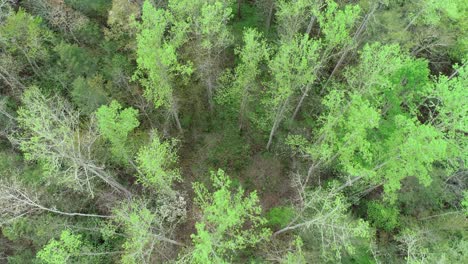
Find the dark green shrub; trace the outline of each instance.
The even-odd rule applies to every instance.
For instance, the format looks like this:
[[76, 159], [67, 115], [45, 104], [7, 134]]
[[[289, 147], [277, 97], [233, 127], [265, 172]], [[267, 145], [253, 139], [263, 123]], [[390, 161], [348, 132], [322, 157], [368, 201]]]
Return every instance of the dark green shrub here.
[[268, 212], [266, 217], [268, 221], [268, 225], [269, 225], [274, 228], [282, 228], [286, 226], [291, 221], [294, 216], [295, 212], [293, 208], [288, 206], [278, 206], [280, 207], [275, 207], [273, 208]]
[[376, 201], [371, 201], [373, 202], [368, 203], [367, 210], [367, 214], [370, 221], [375, 227], [382, 229], [386, 231], [391, 231], [399, 226], [399, 212], [397, 208], [393, 207], [386, 206]]

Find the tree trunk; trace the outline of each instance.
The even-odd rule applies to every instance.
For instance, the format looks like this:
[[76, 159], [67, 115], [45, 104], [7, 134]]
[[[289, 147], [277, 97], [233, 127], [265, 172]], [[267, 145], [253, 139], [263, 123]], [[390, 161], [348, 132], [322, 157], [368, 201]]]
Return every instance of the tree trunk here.
[[207, 86], [208, 100], [209, 108], [210, 112], [213, 112], [214, 108], [213, 97], [213, 86], [212, 79], [211, 75], [207, 77]]
[[171, 111], [174, 119], [176, 123], [176, 125], [180, 133], [184, 132], [183, 131], [180, 123], [178, 111], [178, 107], [176, 102], [174, 96], [172, 96], [171, 101]]
[[320, 92], [320, 95], [323, 95], [327, 86], [327, 85], [336, 72], [337, 70], [341, 65], [342, 64], [351, 48], [351, 44], [356, 43], [362, 33], [366, 27], [369, 20], [369, 19], [378, 7], [378, 4], [375, 4], [372, 9], [365, 17], [363, 21], [354, 35], [351, 43], [345, 46], [342, 50], [343, 51], [342, 55], [337, 63], [334, 68], [332, 72], [323, 86]]
[[289, 98], [287, 98], [283, 103], [279, 110], [278, 111], [275, 117], [274, 123], [270, 132], [269, 138], [266, 148], [268, 151], [272, 143], [273, 138], [280, 123], [285, 110], [289, 100]]
[[266, 31], [268, 32], [271, 26], [272, 19], [274, 11], [274, 7], [275, 5], [274, 1], [272, 1], [268, 14], [266, 22]]
[[238, 19], [241, 19], [241, 10], [242, 0], [238, 0], [237, 3], [237, 13]]
[[174, 110], [173, 115], [178, 129], [181, 134], [183, 132], [180, 121], [179, 119], [177, 110]]
[[312, 29], [315, 22], [315, 18], [316, 20], [315, 16], [312, 15], [311, 19], [310, 20], [309, 24], [307, 28], [306, 34], [310, 36], [311, 32]]
[[305, 89], [299, 101], [297, 106], [296, 107], [292, 116], [292, 119], [293, 121], [296, 117], [301, 107], [306, 96], [307, 96], [310, 89], [310, 84], [308, 84], [305, 88]]
[[[246, 114], [245, 113], [247, 110], [247, 106], [248, 96], [245, 94], [242, 97], [240, 108], [239, 123], [239, 131], [243, 131], [242, 130], [244, 127], [245, 122], [245, 118]], [[245, 93], [249, 89], [245, 89], [244, 92]]]

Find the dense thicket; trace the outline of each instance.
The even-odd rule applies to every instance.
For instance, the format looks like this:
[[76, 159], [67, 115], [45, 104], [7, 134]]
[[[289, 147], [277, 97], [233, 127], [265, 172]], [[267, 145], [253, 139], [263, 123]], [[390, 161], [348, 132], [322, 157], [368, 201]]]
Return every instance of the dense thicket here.
[[468, 263], [468, 176], [466, 165], [468, 161], [468, 68], [468, 5], [462, 0], [25, 0], [0, 0], [0, 263], [295, 263]]

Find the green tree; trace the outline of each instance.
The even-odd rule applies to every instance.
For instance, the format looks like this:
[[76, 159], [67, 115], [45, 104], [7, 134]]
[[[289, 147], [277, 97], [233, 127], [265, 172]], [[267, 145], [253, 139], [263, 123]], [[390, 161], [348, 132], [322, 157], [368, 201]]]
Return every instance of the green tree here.
[[344, 252], [352, 255], [356, 253], [356, 247], [358, 243], [356, 241], [369, 239], [372, 233], [368, 223], [361, 219], [356, 220], [349, 216], [348, 210], [350, 206], [343, 194], [339, 193], [336, 187], [328, 189], [319, 188], [311, 190], [309, 189], [302, 193], [303, 197], [303, 202], [298, 208], [297, 215], [289, 225], [273, 234], [275, 235], [294, 230], [302, 230], [301, 234], [306, 238], [310, 237], [313, 243], [318, 243], [321, 249], [322, 255], [324, 261], [340, 261]]
[[[192, 239], [194, 244], [193, 248], [189, 254], [181, 257], [179, 261], [182, 263], [227, 263], [232, 260], [236, 251], [244, 249], [249, 246], [253, 246], [262, 240], [268, 239], [270, 233], [268, 229], [262, 229], [261, 226], [266, 223], [266, 220], [260, 216], [261, 212], [261, 208], [258, 204], [258, 198], [256, 192], [252, 192], [249, 196], [244, 196], [244, 191], [240, 186], [236, 193], [230, 190], [232, 183], [228, 176], [221, 169], [216, 172], [211, 172], [211, 178], [216, 191], [210, 193], [205, 186], [199, 183], [194, 183], [194, 190], [196, 194], [196, 201], [202, 212], [202, 219], [196, 223], [197, 233], [192, 235]], [[244, 227], [248, 222], [248, 228]]]
[[60, 236], [60, 240], [53, 239], [43, 248], [37, 253], [37, 257], [42, 263], [53, 264], [63, 264], [72, 262], [72, 260], [78, 256], [83, 249], [84, 245], [81, 235], [76, 235], [68, 230], [63, 230]]
[[264, 106], [267, 110], [267, 125], [271, 124], [269, 139], [266, 148], [269, 149], [272, 143], [274, 136], [285, 116], [291, 108], [291, 102], [294, 95], [299, 91], [312, 84], [316, 78], [314, 67], [317, 67], [318, 53], [320, 46], [319, 42], [311, 39], [307, 36], [304, 36], [295, 38], [291, 41], [281, 43], [276, 54], [269, 63], [269, 68], [272, 76], [272, 80], [269, 84], [268, 96], [264, 100]]
[[[48, 46], [53, 39], [53, 33], [43, 26], [41, 18], [30, 15], [24, 9], [20, 8], [16, 13], [11, 13], [0, 25], [0, 47], [5, 54], [4, 56], [11, 56], [15, 61], [17, 65], [13, 68], [18, 67], [22, 70], [28, 69], [32, 71], [35, 75], [40, 76], [40, 63], [45, 61], [49, 58], [50, 54]], [[0, 62], [0, 72], [9, 83], [17, 83], [18, 79], [13, 77], [16, 75], [11, 69], [9, 65], [4, 62], [8, 62], [2, 59]]]
[[373, 225], [386, 231], [391, 231], [399, 226], [399, 212], [397, 208], [393, 206], [387, 206], [384, 204], [374, 201], [367, 204], [367, 214], [370, 221]]
[[111, 143], [111, 152], [115, 159], [120, 162], [126, 163], [131, 156], [130, 150], [128, 147], [128, 135], [140, 124], [137, 118], [138, 110], [131, 108], [122, 109], [122, 106], [118, 102], [114, 100], [108, 106], [104, 105], [99, 108], [96, 112], [97, 121], [99, 129], [103, 137]]
[[212, 112], [214, 105], [214, 97], [218, 79], [222, 70], [222, 61], [221, 57], [232, 42], [233, 38], [228, 27], [228, 23], [232, 16], [232, 9], [230, 6], [233, 1], [227, 0], [182, 0], [173, 0], [168, 3], [169, 8], [174, 16], [175, 20], [176, 28], [181, 31], [186, 30], [188, 34], [194, 37], [193, 42], [193, 46], [187, 48], [194, 59], [195, 71], [207, 90], [207, 96], [210, 109]]
[[280, 0], [277, 4], [276, 18], [278, 26], [278, 32], [281, 39], [291, 39], [299, 33], [304, 33], [308, 36], [311, 32], [314, 24], [316, 19], [315, 13], [319, 13], [320, 6], [323, 5], [321, 0], [317, 1], [311, 0], [298, 0], [290, 1]]
[[246, 124], [251, 110], [252, 104], [259, 96], [260, 85], [259, 80], [259, 76], [261, 73], [261, 69], [262, 63], [269, 59], [269, 49], [264, 39], [262, 39], [262, 34], [255, 30], [255, 29], [245, 29], [243, 38], [244, 44], [243, 48], [236, 49], [236, 53], [239, 57], [240, 61], [235, 70], [233, 83], [230, 83], [228, 87], [217, 95], [217, 101], [225, 105], [233, 105], [239, 116], [239, 127], [241, 131]]
[[90, 114], [97, 110], [100, 106], [105, 104], [109, 101], [108, 96], [105, 90], [105, 86], [103, 77], [101, 75], [97, 75], [90, 78], [79, 77], [73, 81], [72, 85], [72, 89], [71, 93], [72, 101], [84, 114]]
[[167, 191], [171, 190], [171, 186], [174, 181], [181, 181], [181, 177], [179, 169], [177, 166], [178, 160], [178, 156], [176, 150], [177, 140], [165, 141], [161, 141], [155, 131], [152, 136], [152, 142], [147, 146], [143, 146], [139, 151], [136, 159], [138, 167], [142, 174], [138, 176], [138, 180], [143, 186], [155, 188], [157, 190], [163, 190]]
[[120, 192], [130, 195], [129, 191], [115, 180], [112, 176], [92, 159], [93, 155], [92, 147], [98, 136], [91, 126], [89, 131], [81, 131], [80, 126], [80, 120], [79, 115], [66, 100], [58, 96], [47, 97], [36, 87], [32, 87], [25, 91], [22, 97], [22, 105], [19, 109], [17, 120], [21, 131], [11, 136], [12, 141], [18, 143], [26, 161], [36, 161], [40, 164], [44, 171], [45, 180], [49, 180], [53, 184], [60, 184], [83, 191], [87, 190], [93, 195], [93, 178], [97, 177]]
[[149, 209], [147, 201], [136, 199], [127, 202], [123, 202], [120, 206], [116, 207], [113, 212], [114, 213], [116, 226], [112, 228], [110, 233], [114, 233], [116, 229], [120, 226], [126, 238], [122, 246], [124, 250], [124, 252], [121, 257], [122, 263], [127, 264], [146, 263], [151, 262], [152, 257], [155, 253], [156, 247], [160, 246], [161, 241], [182, 247], [183, 244], [174, 240], [164, 237], [165, 233], [169, 234], [171, 230], [166, 228], [164, 225], [164, 216]]
[[468, 99], [465, 90], [468, 84], [468, 77], [466, 68], [466, 64], [456, 67], [456, 72], [450, 76], [440, 75], [433, 84], [430, 96], [425, 103], [429, 113], [428, 120], [438, 129], [444, 132], [445, 137], [449, 142], [449, 147], [451, 151], [452, 161], [461, 158], [466, 164], [468, 160], [467, 152], [468, 148], [468, 142], [466, 139], [464, 131], [468, 131], [468, 105], [465, 103]]
[[163, 9], [155, 9], [149, 1], [145, 1], [142, 12], [142, 21], [139, 25], [139, 32], [137, 35], [137, 57], [138, 69], [134, 76], [134, 80], [138, 79], [145, 89], [144, 97], [153, 102], [156, 108], [163, 107], [174, 117], [178, 130], [182, 132], [182, 128], [179, 119], [177, 99], [174, 94], [174, 90], [176, 78], [190, 75], [192, 71], [191, 67], [178, 62], [177, 53], [178, 45], [175, 40], [166, 37], [166, 29], [171, 23], [172, 18], [171, 14]]

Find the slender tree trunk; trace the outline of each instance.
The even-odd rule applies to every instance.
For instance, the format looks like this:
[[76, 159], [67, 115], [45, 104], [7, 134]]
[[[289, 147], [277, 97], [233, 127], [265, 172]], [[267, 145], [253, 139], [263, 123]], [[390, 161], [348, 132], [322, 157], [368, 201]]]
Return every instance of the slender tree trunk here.
[[268, 14], [266, 22], [266, 31], [268, 32], [271, 26], [272, 19], [273, 17], [275, 4], [274, 0], [272, 0], [271, 3], [271, 4]]
[[424, 8], [420, 10], [416, 15], [407, 25], [404, 30], [405, 33], [412, 25], [413, 25], [416, 20], [422, 13], [425, 9], [426, 8]]
[[266, 148], [268, 151], [272, 143], [273, 138], [282, 119], [286, 108], [289, 101], [289, 98], [287, 98], [283, 103], [275, 116], [275, 118], [274, 123], [270, 132], [269, 138]]
[[307, 29], [306, 34], [310, 36], [311, 32], [312, 29], [315, 22], [316, 17], [312, 15], [312, 16], [308, 25]]
[[90, 170], [90, 171], [101, 179], [116, 190], [126, 195], [127, 198], [133, 197], [132, 196], [131, 192], [124, 187], [124, 186], [119, 183], [104, 171], [102, 170], [96, 170], [90, 166], [88, 166], [84, 165], [86, 166], [85, 168]]
[[368, 22], [370, 18], [376, 10], [379, 4], [375, 4], [371, 10], [365, 17], [363, 21], [354, 35], [353, 38], [352, 42], [345, 46], [342, 50], [343, 52], [339, 60], [335, 66], [332, 72], [323, 86], [320, 92], [320, 95], [323, 95], [329, 82], [331, 79], [335, 74], [337, 70], [341, 65], [344, 61], [348, 53], [351, 49], [351, 44], [356, 43], [359, 38], [366, 27]]
[[167, 242], [174, 245], [181, 246], [185, 246], [184, 244], [174, 240], [164, 237], [160, 235], [154, 234], [154, 236], [158, 239], [162, 241]]
[[242, 15], [241, 17], [241, 10], [242, 0], [238, 0], [237, 3], [237, 13], [238, 19], [241, 19]]
[[310, 84], [308, 84], [305, 88], [303, 93], [296, 107], [292, 116], [292, 120], [294, 120], [296, 117], [301, 107], [306, 96], [307, 96], [310, 89]]
[[213, 97], [213, 84], [211, 74], [207, 77], [207, 88], [208, 100], [209, 108], [210, 112], [213, 112], [214, 108]]
[[247, 107], [248, 96], [246, 95], [246, 91], [249, 89], [245, 89], [244, 91], [244, 95], [242, 97], [240, 108], [239, 125], [239, 129], [241, 132], [244, 127], [246, 115]]
[[176, 125], [180, 133], [182, 133], [183, 132], [179, 118], [178, 109], [177, 103], [176, 102], [174, 96], [172, 96], [171, 101], [171, 109], [173, 117], [176, 123]]

